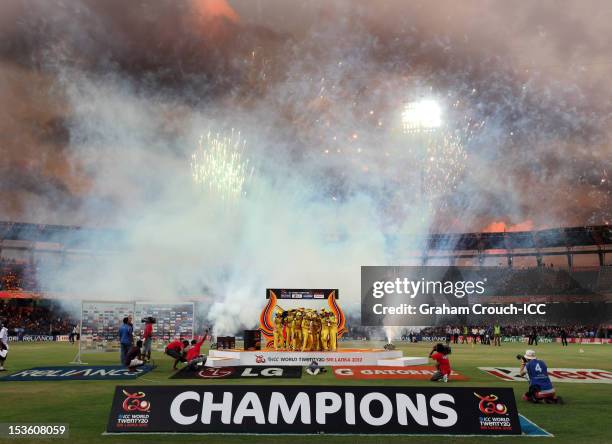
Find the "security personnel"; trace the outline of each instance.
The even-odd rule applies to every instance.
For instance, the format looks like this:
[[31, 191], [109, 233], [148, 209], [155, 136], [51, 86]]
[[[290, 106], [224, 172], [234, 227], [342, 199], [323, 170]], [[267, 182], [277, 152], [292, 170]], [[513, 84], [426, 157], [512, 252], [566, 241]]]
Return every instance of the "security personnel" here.
[[463, 327], [463, 334], [461, 343], [464, 344], [464, 343], [467, 344], [468, 342], [468, 337], [469, 333], [468, 328], [465, 324]]
[[494, 326], [494, 346], [501, 346], [501, 327], [498, 322]]

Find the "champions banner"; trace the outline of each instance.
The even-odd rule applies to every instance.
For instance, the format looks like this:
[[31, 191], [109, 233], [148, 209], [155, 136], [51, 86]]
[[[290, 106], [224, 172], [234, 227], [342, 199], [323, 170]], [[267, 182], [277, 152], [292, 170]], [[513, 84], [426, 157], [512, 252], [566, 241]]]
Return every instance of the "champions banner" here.
[[107, 433], [161, 432], [180, 433], [318, 434], [418, 434], [469, 435], [517, 435], [522, 433], [512, 388], [470, 387], [466, 388], [431, 387], [297, 386], [194, 386], [120, 386], [116, 389], [107, 427]]

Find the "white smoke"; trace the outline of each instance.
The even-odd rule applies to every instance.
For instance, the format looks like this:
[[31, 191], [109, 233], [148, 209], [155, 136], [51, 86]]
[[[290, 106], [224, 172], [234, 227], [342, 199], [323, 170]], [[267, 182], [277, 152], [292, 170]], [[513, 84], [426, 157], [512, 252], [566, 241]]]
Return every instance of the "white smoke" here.
[[[129, 82], [118, 79], [92, 79], [79, 72], [66, 73], [71, 86], [67, 88], [74, 115], [71, 145], [73, 160], [92, 173], [90, 208], [92, 221], [104, 217], [100, 202], [109, 201], [120, 204], [118, 226], [125, 241], [118, 252], [72, 263], [62, 267], [39, 271], [45, 286], [52, 288], [60, 286], [69, 294], [88, 299], [178, 301], [181, 290], [188, 295], [200, 295], [204, 291], [215, 301], [210, 308], [209, 316], [217, 334], [234, 333], [240, 325], [253, 327], [265, 302], [265, 287], [340, 288], [341, 304], [350, 310], [357, 310], [360, 292], [360, 265], [386, 263], [386, 248], [377, 204], [367, 193], [357, 193], [336, 201], [320, 187], [318, 180], [326, 180], [308, 161], [296, 166], [281, 154], [267, 148], [265, 136], [251, 130], [266, 121], [265, 115], [240, 116], [238, 110], [231, 120], [195, 110], [183, 115], [177, 135], [164, 133], [168, 109], [172, 107], [163, 97], [142, 97], [132, 92]], [[239, 121], [247, 142], [247, 155], [258, 167], [245, 196], [229, 204], [191, 184], [188, 160], [202, 131], [227, 128]]]

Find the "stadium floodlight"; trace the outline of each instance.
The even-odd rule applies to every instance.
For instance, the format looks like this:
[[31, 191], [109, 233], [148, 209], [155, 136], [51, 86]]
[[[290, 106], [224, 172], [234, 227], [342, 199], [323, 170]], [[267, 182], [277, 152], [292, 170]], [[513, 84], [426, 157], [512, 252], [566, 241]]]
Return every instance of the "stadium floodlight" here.
[[405, 106], [401, 116], [403, 128], [406, 133], [410, 133], [427, 132], [432, 131], [440, 127], [442, 123], [441, 109], [439, 105], [435, 100], [429, 99], [423, 99], [421, 100], [407, 103]]

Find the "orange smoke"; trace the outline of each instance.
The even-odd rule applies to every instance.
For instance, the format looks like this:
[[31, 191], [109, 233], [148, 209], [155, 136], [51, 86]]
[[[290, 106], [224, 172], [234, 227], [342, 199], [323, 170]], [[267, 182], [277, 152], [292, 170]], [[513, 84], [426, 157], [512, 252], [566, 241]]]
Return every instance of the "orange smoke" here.
[[525, 231], [529, 231], [533, 230], [534, 226], [532, 220], [525, 220], [525, 221], [512, 225], [507, 224], [503, 221], [494, 221], [481, 230], [483, 232], [510, 232]]
[[193, 4], [196, 10], [204, 17], [208, 19], [212, 18], [223, 17], [232, 22], [236, 22], [239, 20], [239, 16], [232, 7], [228, 4], [227, 0], [193, 0]]

